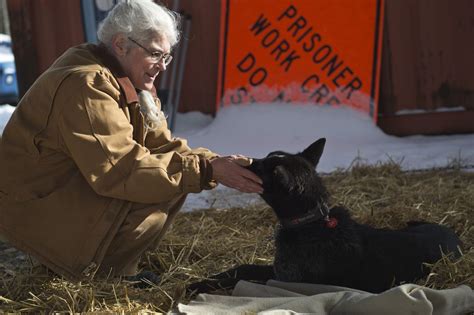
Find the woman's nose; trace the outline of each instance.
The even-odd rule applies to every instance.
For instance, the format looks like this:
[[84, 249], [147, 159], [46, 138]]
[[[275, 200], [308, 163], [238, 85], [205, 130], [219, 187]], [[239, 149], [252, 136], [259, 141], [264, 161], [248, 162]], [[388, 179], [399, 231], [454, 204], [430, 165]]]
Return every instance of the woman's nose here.
[[160, 61], [155, 64], [158, 66], [158, 67], [160, 71], [165, 71], [167, 67], [167, 65], [166, 65], [164, 60], [162, 58]]

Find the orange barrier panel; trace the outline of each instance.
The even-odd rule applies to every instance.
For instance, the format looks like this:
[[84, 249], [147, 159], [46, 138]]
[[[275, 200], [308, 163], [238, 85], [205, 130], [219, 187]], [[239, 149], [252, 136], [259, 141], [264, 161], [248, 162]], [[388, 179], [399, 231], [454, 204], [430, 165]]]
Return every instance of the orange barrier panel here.
[[222, 7], [220, 65], [217, 105], [244, 104], [259, 102], [281, 102], [336, 105], [343, 104], [365, 111], [376, 119], [378, 95], [383, 17], [383, 0], [277, 0], [226, 0]]

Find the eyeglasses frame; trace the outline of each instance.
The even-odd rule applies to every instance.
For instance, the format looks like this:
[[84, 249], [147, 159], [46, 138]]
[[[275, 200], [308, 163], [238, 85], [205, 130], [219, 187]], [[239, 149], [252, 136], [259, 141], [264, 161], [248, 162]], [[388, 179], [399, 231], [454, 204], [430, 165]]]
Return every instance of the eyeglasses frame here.
[[129, 40], [147, 52], [154, 61], [158, 63], [159, 62], [163, 61], [166, 66], [172, 61], [173, 57], [172, 55], [168, 53], [168, 54], [161, 51], [151, 51], [133, 39], [129, 37], [127, 37]]

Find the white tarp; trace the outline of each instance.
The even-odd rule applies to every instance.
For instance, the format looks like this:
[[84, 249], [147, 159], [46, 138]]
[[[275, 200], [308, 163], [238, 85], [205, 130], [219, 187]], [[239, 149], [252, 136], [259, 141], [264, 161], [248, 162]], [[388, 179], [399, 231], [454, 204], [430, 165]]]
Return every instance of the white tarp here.
[[270, 280], [265, 286], [244, 281], [240, 281], [234, 289], [232, 296], [201, 294], [187, 305], [182, 304], [178, 305], [179, 312], [190, 314], [294, 314], [302, 313], [326, 315], [358, 314], [369, 315], [432, 315], [458, 315], [474, 312], [474, 293], [470, 287], [463, 285], [452, 289], [436, 290], [412, 284], [405, 284], [391, 289], [379, 294], [375, 294], [341, 287], [313, 284], [287, 283]]

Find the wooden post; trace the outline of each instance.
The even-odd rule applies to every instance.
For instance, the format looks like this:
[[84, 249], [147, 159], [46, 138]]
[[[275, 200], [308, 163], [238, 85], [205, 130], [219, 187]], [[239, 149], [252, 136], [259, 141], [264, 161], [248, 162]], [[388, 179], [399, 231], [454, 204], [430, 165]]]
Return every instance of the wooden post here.
[[6, 5], [6, 0], [0, 0], [0, 33], [9, 34], [10, 34], [9, 22], [8, 17], [8, 13]]

